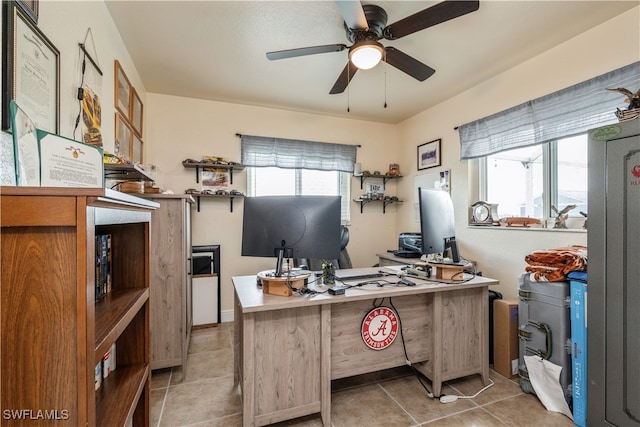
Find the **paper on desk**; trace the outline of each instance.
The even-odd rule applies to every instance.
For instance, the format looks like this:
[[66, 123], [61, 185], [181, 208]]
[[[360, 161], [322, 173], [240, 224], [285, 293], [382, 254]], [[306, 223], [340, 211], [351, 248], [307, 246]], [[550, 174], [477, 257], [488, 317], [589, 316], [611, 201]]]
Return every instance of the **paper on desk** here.
[[562, 367], [543, 359], [539, 356], [524, 356], [525, 363], [527, 368], [531, 384], [536, 394], [547, 410], [561, 413], [573, 420], [572, 413], [565, 399], [563, 390], [559, 380]]

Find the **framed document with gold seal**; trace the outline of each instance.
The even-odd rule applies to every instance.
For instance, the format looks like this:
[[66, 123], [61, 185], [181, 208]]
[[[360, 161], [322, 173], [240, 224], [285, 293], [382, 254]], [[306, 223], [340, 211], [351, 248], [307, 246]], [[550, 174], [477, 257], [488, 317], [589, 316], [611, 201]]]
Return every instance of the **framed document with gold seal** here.
[[497, 211], [498, 204], [489, 203], [482, 201], [478, 201], [470, 206], [469, 211], [469, 225], [499, 225], [499, 217]]

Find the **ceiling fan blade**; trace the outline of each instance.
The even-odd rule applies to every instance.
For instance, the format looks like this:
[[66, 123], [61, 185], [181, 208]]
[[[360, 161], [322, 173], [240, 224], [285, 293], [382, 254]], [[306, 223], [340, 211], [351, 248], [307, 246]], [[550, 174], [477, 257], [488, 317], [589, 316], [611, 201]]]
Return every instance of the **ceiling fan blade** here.
[[386, 55], [382, 58], [389, 64], [411, 76], [417, 80], [424, 81], [435, 73], [434, 69], [399, 50], [393, 47], [385, 47]]
[[390, 40], [394, 40], [441, 23], [464, 15], [475, 11], [479, 9], [479, 1], [464, 1], [447, 0], [425, 9], [389, 25], [384, 30], [384, 38]]
[[360, 1], [356, 0], [336, 0], [337, 5], [343, 18], [345, 23], [349, 29], [356, 30], [364, 30], [368, 28], [368, 25], [364, 11]]
[[345, 67], [340, 75], [334, 84], [329, 94], [336, 94], [343, 93], [346, 88], [356, 73], [358, 68], [349, 61]]
[[302, 56], [318, 54], [322, 53], [339, 52], [347, 48], [347, 46], [343, 44], [334, 44], [330, 45], [325, 45], [293, 49], [269, 52], [266, 55], [269, 60], [276, 60]]

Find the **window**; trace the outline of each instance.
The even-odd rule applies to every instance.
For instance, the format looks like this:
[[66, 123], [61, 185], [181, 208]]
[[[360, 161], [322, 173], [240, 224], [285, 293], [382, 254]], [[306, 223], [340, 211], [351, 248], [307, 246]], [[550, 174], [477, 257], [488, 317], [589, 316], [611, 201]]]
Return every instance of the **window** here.
[[577, 205], [569, 213], [569, 217], [581, 217], [581, 212], [587, 212], [587, 135], [583, 134], [548, 143], [506, 151], [484, 157], [481, 161], [481, 177], [480, 199], [498, 204], [498, 212], [501, 217], [510, 216], [521, 216], [545, 219], [557, 217], [551, 206], [554, 206], [560, 210], [569, 205]]
[[341, 218], [343, 222], [348, 222], [350, 214], [350, 173], [337, 171], [322, 171], [306, 169], [287, 169], [275, 167], [247, 167], [247, 192], [248, 196], [293, 195], [342, 195], [342, 207]]

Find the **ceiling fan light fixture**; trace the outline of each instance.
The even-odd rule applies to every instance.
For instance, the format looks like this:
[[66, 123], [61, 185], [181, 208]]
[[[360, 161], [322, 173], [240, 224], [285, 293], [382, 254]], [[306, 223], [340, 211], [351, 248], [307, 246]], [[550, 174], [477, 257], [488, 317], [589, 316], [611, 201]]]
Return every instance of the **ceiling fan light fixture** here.
[[350, 49], [349, 54], [350, 61], [359, 69], [370, 69], [376, 66], [382, 58], [384, 50], [383, 46], [378, 41], [367, 40], [356, 44]]

